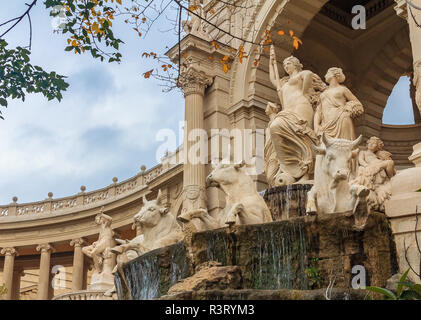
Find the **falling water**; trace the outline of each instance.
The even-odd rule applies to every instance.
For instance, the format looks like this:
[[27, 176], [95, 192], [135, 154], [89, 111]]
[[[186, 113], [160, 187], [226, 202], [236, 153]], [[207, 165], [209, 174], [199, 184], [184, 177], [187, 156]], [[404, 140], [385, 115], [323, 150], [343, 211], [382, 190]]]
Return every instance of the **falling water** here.
[[190, 274], [189, 266], [183, 241], [181, 241], [171, 246], [151, 251], [135, 259], [124, 265], [123, 269], [125, 280], [118, 274], [115, 278], [116, 288], [119, 299], [142, 300], [148, 300], [156, 298], [167, 293], [168, 289], [179, 280], [189, 276]]
[[311, 189], [312, 185], [308, 184], [292, 184], [294, 185], [283, 186], [269, 189], [265, 191], [263, 196], [269, 207], [272, 213], [274, 221], [287, 220], [291, 218], [296, 217], [304, 216], [305, 212], [307, 197], [307, 192]]
[[249, 281], [253, 288], [258, 289], [280, 289], [284, 288], [291, 289], [307, 289], [308, 284], [305, 272], [307, 265], [307, 245], [305, 235], [304, 225], [299, 221], [295, 221], [291, 223], [286, 222], [274, 225], [268, 225], [257, 232], [257, 240], [253, 249], [257, 254], [256, 262], [251, 265]]
[[295, 289], [308, 289], [308, 282], [305, 271], [308, 265], [307, 249], [309, 245], [306, 233], [306, 224], [303, 218], [298, 218], [288, 221], [281, 221], [260, 225], [243, 226], [234, 233], [228, 233], [224, 231], [205, 232], [198, 236], [207, 243], [206, 256], [204, 260], [211, 260], [220, 262], [224, 265], [237, 265], [243, 268], [243, 275], [247, 288], [258, 289], [280, 289], [284, 288]]

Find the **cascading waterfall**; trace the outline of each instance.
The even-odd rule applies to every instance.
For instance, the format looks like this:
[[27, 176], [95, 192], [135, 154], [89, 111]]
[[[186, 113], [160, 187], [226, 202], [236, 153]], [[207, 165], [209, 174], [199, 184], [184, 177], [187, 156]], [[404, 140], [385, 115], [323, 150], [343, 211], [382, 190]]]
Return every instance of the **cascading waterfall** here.
[[213, 232], [207, 232], [202, 235], [207, 241], [206, 260], [216, 261], [226, 265], [237, 265], [243, 268], [243, 275], [247, 288], [258, 289], [308, 289], [308, 283], [305, 271], [308, 265], [308, 256], [307, 252], [308, 242], [303, 218], [297, 218], [290, 221], [284, 221], [252, 226], [245, 226], [240, 236], [247, 234], [249, 239], [246, 243], [238, 243], [236, 233], [228, 233], [224, 230]]
[[167, 293], [168, 289], [179, 280], [190, 275], [189, 264], [186, 254], [184, 243], [185, 242], [181, 241], [171, 246], [151, 251], [135, 259], [124, 265], [123, 270], [125, 280], [118, 274], [115, 278], [116, 288], [119, 299], [142, 300], [148, 300], [156, 298]]
[[307, 192], [311, 190], [312, 185], [308, 184], [295, 184], [293, 185], [283, 186], [269, 189], [265, 191], [263, 196], [269, 207], [272, 213], [274, 221], [285, 220], [295, 217], [304, 216], [307, 198]]

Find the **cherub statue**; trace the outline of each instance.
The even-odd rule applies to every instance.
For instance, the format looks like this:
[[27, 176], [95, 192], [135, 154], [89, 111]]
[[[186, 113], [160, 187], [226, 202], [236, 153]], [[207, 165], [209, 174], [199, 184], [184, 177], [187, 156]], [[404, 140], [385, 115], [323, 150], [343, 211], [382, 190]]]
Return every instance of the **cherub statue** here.
[[114, 233], [111, 227], [112, 218], [109, 216], [103, 213], [103, 206], [100, 212], [95, 218], [95, 223], [100, 226], [100, 230], [98, 240], [88, 246], [82, 248], [82, 252], [89, 257], [93, 259], [94, 272], [91, 278], [90, 289], [107, 289], [111, 286], [113, 286], [113, 278], [112, 271], [115, 265], [115, 254], [111, 252], [111, 248], [115, 246]]
[[394, 162], [391, 157], [391, 153], [383, 150], [384, 144], [378, 137], [371, 137], [367, 142], [367, 150], [363, 151], [360, 151], [358, 159], [359, 165], [357, 178], [352, 182], [363, 185], [370, 189], [370, 195], [369, 193], [368, 203], [371, 209], [383, 212], [385, 211], [384, 202], [391, 197], [391, 187], [390, 180], [396, 173]]

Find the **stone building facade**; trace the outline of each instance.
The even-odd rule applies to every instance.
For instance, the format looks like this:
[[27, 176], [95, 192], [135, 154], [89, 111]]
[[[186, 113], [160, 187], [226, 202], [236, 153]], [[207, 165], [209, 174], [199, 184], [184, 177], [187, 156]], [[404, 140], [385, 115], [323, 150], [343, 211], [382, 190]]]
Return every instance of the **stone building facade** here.
[[[398, 169], [404, 169], [413, 166], [408, 159], [413, 152], [413, 146], [421, 141], [421, 102], [416, 100], [421, 81], [416, 82], [417, 76], [421, 78], [421, 32], [408, 12], [406, 0], [353, 1], [365, 5], [367, 13], [367, 30], [355, 30], [349, 26], [353, 15], [347, 13], [350, 1], [323, 0], [253, 0], [253, 5], [245, 12], [230, 13], [225, 7], [215, 8], [223, 13], [205, 30], [219, 45], [215, 46], [206, 38], [192, 32], [184, 37], [180, 43], [166, 53], [176, 63], [181, 52], [184, 59], [195, 59], [201, 62], [183, 70], [185, 81], [179, 84], [185, 95], [185, 108], [186, 132], [196, 128], [206, 129], [211, 140], [211, 129], [250, 129], [255, 142], [266, 128], [269, 119], [265, 113], [267, 102], [277, 102], [277, 94], [269, 80], [269, 55], [253, 50], [253, 44], [263, 41], [267, 30], [271, 31], [279, 65], [287, 57], [293, 54], [298, 57], [306, 68], [321, 76], [332, 66], [341, 67], [347, 75], [346, 85], [358, 96], [365, 108], [365, 113], [355, 126], [365, 140], [372, 136], [380, 137], [385, 142], [385, 149], [391, 152]], [[111, 185], [88, 193], [83, 186], [79, 194], [55, 200], [51, 193], [46, 200], [21, 205], [16, 197], [11, 204], [0, 206], [0, 245], [2, 256], [0, 263], [3, 281], [9, 289], [5, 299], [49, 299], [58, 295], [71, 295], [83, 300], [86, 296], [74, 294], [86, 289], [91, 273], [88, 260], [81, 252], [81, 247], [96, 240], [99, 232], [93, 220], [101, 207], [113, 220], [112, 227], [121, 239], [132, 239], [136, 234], [132, 219], [142, 205], [142, 196], [153, 200], [160, 189], [171, 214], [178, 215], [184, 210], [207, 208], [210, 213], [225, 206], [224, 197], [214, 189], [206, 188], [205, 179], [212, 165], [183, 163], [183, 150], [188, 151], [193, 145], [188, 140], [173, 154], [168, 154], [159, 165], [149, 170], [143, 167], [137, 175], [123, 182], [114, 179]], [[419, 87], [413, 87], [415, 124], [403, 126], [382, 125], [383, 111], [395, 84], [402, 75], [409, 75]], [[229, 28], [234, 35], [251, 41], [243, 46], [253, 54], [242, 62], [235, 60], [227, 73], [222, 70], [219, 60], [239, 45], [218, 32], [217, 27]], [[304, 43], [298, 52], [276, 32], [291, 29]], [[267, 188], [265, 174], [261, 174], [254, 177], [259, 190]], [[205, 11], [211, 8], [213, 1], [205, 0], [203, 4]], [[258, 158], [260, 154], [253, 144], [252, 155]], [[388, 207], [394, 217], [399, 216], [396, 208]], [[405, 215], [413, 217], [415, 211], [409, 208]], [[398, 225], [393, 232], [402, 233]], [[421, 12], [415, 14], [421, 22]], [[413, 1], [421, 5], [421, 0]]]

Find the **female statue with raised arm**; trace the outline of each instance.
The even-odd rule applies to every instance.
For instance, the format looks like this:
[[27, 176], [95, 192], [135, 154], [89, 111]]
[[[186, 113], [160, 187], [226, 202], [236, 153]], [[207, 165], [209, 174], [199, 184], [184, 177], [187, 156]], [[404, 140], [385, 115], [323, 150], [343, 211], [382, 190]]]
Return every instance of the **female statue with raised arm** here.
[[298, 59], [292, 56], [285, 59], [283, 63], [284, 68], [288, 76], [281, 79], [279, 77], [274, 47], [272, 45], [270, 54], [269, 73], [272, 84], [277, 88], [278, 96], [280, 100], [282, 109], [271, 123], [269, 127], [270, 131], [270, 136], [279, 161], [279, 170], [275, 177], [275, 186], [291, 184], [297, 182], [302, 182], [311, 179], [314, 168], [312, 148], [312, 144], [317, 144], [317, 138], [313, 130], [314, 108], [318, 104], [320, 92], [324, 90], [326, 86], [318, 76], [310, 71], [302, 70], [303, 66]]
[[352, 93], [349, 89], [342, 84], [345, 80], [345, 76], [341, 68], [334, 67], [329, 69], [326, 74], [325, 79], [329, 86], [320, 96], [320, 103], [316, 111], [314, 121], [314, 131], [319, 137], [323, 133], [330, 137], [351, 140], [356, 140], [356, 135], [353, 120], [354, 119], [362, 115], [364, 111], [362, 104]]

